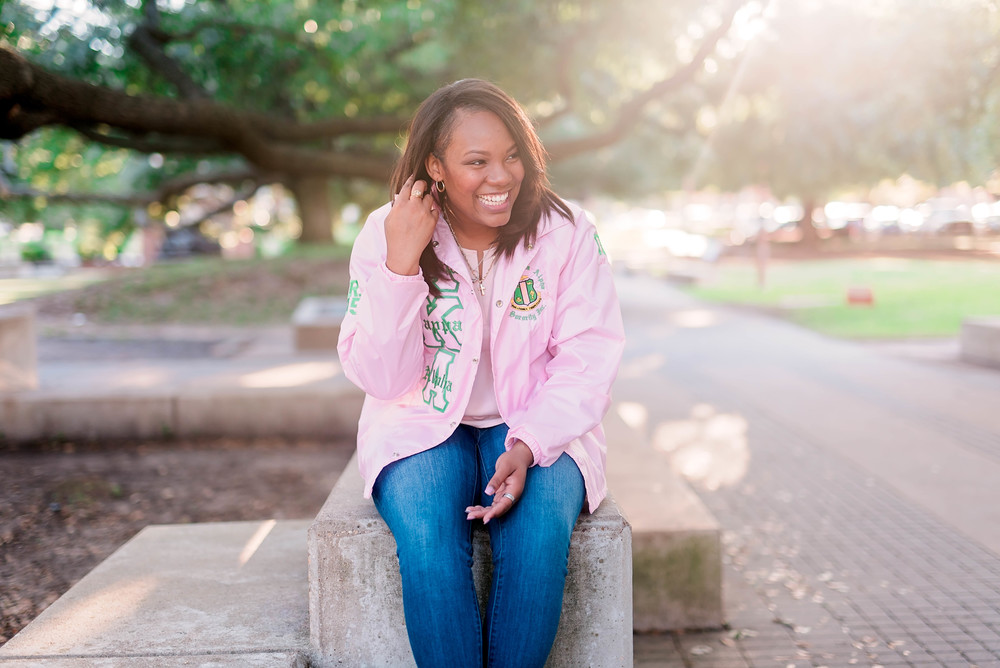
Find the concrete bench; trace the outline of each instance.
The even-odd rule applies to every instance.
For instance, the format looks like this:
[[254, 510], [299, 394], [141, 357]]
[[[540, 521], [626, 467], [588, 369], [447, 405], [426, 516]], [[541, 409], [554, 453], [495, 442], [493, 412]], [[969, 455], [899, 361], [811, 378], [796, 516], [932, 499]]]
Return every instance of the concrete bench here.
[[36, 389], [38, 385], [37, 360], [37, 351], [33, 309], [24, 305], [0, 305], [0, 392], [9, 392]]
[[963, 320], [960, 335], [960, 352], [962, 359], [970, 362], [992, 366], [1000, 366], [1000, 317], [976, 317]]
[[292, 315], [292, 323], [294, 330], [295, 349], [300, 351], [329, 350], [336, 350], [341, 325], [347, 309], [348, 298], [344, 295], [334, 297], [309, 297], [302, 300]]
[[[632, 527], [633, 577], [633, 627], [636, 632], [659, 632], [692, 629], [720, 628], [725, 623], [722, 586], [722, 546], [720, 525], [698, 496], [671, 466], [669, 460], [650, 446], [645, 430], [629, 427], [613, 409], [603, 421], [608, 440], [607, 473], [609, 487], [616, 491], [616, 501]], [[644, 390], [636, 387], [636, 381], [620, 377], [616, 385], [616, 396], [643, 396]], [[683, 402], [683, 397], [667, 396], [665, 389], [662, 398], [666, 405]]]
[[55, 666], [63, 668], [123, 667], [136, 668], [305, 668], [308, 664], [306, 537], [309, 521], [267, 521], [148, 526], [100, 564], [0, 648], [0, 668]]
[[[363, 484], [354, 456], [309, 530], [309, 588], [310, 632], [313, 666], [414, 666], [407, 638], [402, 607], [401, 583], [394, 539], [372, 503], [362, 496]], [[632, 569], [631, 528], [610, 496], [594, 514], [581, 514], [572, 537], [562, 617], [547, 667], [594, 666], [632, 666]], [[488, 532], [480, 524], [474, 535], [474, 573], [481, 601], [488, 588], [490, 573]]]

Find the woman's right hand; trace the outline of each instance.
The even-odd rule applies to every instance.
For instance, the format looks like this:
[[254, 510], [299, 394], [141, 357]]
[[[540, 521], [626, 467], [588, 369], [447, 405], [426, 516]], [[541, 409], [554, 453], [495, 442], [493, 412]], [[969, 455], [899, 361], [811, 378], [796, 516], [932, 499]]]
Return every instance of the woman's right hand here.
[[393, 205], [385, 220], [385, 231], [387, 246], [387, 254], [386, 265], [390, 271], [402, 275], [415, 275], [419, 273], [419, 260], [424, 249], [430, 241], [437, 221], [438, 204], [433, 196], [428, 196], [428, 184], [419, 179], [413, 174], [406, 180], [401, 189], [394, 197]]

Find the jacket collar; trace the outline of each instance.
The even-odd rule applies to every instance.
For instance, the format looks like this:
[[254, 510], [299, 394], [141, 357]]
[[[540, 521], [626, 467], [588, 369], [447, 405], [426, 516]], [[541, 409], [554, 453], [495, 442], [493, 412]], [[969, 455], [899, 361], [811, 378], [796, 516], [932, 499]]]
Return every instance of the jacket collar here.
[[444, 216], [440, 214], [432, 237], [432, 245], [436, 254], [441, 261], [469, 282], [472, 280], [469, 268]]
[[[529, 266], [537, 251], [538, 246], [546, 235], [564, 226], [573, 224], [573, 220], [557, 211], [551, 211], [540, 218], [535, 241], [531, 245], [518, 244], [513, 255], [509, 261], [498, 258], [495, 280], [495, 294], [498, 299], [509, 299], [521, 278], [525, 268]], [[432, 237], [432, 244], [440, 260], [469, 282], [473, 282], [470, 271], [444, 216], [440, 214]]]

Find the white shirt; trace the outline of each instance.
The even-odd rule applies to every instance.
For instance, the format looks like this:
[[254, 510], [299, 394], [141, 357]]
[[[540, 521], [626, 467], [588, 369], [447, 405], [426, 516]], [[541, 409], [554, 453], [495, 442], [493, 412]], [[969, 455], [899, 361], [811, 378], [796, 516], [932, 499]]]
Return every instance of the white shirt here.
[[490, 345], [491, 318], [492, 312], [491, 305], [495, 274], [492, 270], [496, 260], [494, 247], [484, 251], [481, 263], [478, 255], [479, 251], [461, 248], [475, 276], [485, 271], [483, 285], [485, 295], [480, 292], [478, 279], [473, 281], [476, 296], [483, 314], [483, 337], [477, 372], [474, 380], [470, 398], [462, 423], [481, 428], [495, 426], [504, 422], [499, 413], [494, 384], [494, 377]]

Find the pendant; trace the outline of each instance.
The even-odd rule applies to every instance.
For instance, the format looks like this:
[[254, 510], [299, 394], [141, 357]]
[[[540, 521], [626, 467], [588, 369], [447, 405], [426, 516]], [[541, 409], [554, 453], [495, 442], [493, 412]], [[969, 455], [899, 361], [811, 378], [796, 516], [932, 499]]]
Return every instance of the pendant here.
[[485, 297], [485, 288], [482, 280], [479, 280], [479, 290], [481, 295]]

